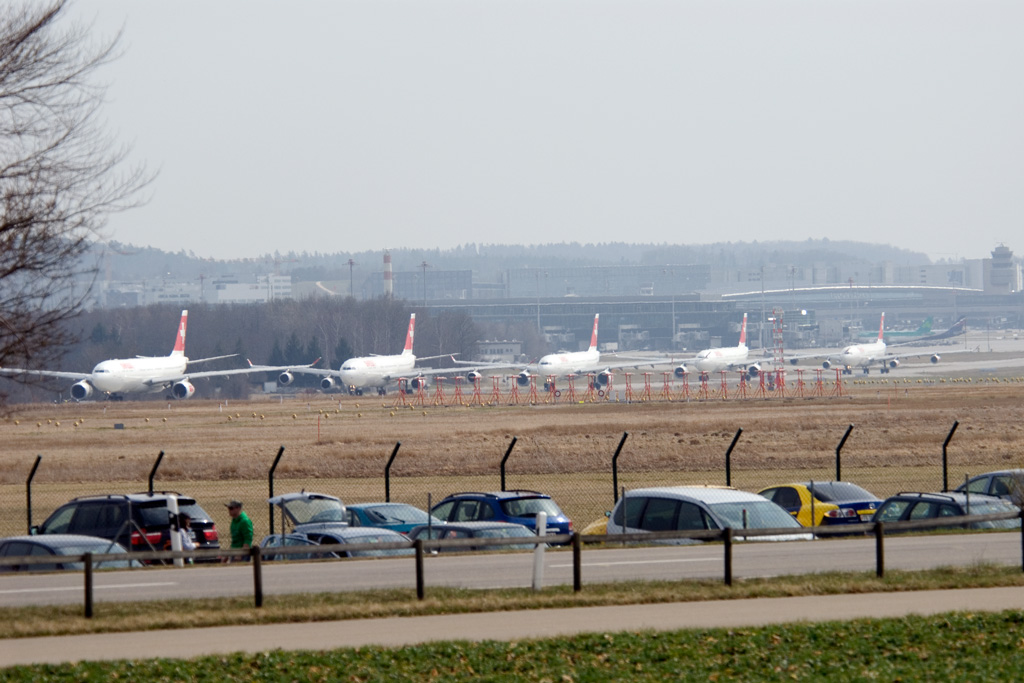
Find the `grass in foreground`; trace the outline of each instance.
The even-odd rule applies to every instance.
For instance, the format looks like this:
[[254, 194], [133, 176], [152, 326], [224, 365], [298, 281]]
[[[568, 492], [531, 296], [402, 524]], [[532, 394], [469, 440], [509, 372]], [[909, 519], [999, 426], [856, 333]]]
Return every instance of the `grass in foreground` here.
[[396, 649], [373, 647], [315, 652], [274, 652], [181, 660], [124, 661], [10, 668], [2, 672], [6, 681], [93, 680], [296, 681], [442, 680], [447, 681], [599, 681], [732, 680], [755, 681], [802, 680], [923, 680], [940, 681], [1019, 680], [1024, 672], [1024, 649], [1021, 642], [1024, 612], [1009, 611], [997, 614], [955, 613], [937, 616], [749, 628], [661, 632], [586, 634], [577, 637], [513, 642], [443, 642]]
[[512, 610], [729, 599], [945, 589], [1002, 586], [1024, 586], [1024, 574], [1019, 569], [982, 565], [915, 572], [890, 571], [881, 581], [871, 573], [829, 573], [744, 580], [728, 587], [718, 581], [634, 582], [586, 585], [581, 593], [575, 595], [569, 586], [554, 586], [537, 593], [525, 588], [482, 591], [430, 587], [425, 600], [417, 601], [412, 590], [369, 591], [356, 593], [301, 594], [266, 597], [263, 608], [253, 608], [251, 598], [227, 598], [187, 601], [156, 601], [141, 603], [97, 602], [92, 620], [82, 617], [82, 606], [0, 608], [0, 620], [7, 625], [0, 634], [6, 638], [273, 623], [304, 622]]

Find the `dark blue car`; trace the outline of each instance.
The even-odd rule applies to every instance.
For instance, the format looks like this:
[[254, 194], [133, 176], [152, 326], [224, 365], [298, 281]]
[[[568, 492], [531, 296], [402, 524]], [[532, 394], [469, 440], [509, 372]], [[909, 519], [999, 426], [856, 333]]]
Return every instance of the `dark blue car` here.
[[464, 522], [473, 521], [504, 522], [520, 524], [536, 532], [536, 516], [542, 511], [547, 513], [546, 534], [564, 534], [571, 533], [572, 523], [550, 496], [536, 491], [524, 490], [510, 490], [493, 492], [462, 492], [449, 495], [431, 509], [431, 514], [443, 522]]

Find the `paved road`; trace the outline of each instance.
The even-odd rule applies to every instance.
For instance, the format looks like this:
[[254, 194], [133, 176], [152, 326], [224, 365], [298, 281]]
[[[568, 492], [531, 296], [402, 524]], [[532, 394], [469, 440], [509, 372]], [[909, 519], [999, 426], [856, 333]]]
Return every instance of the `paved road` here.
[[[94, 597], [96, 602], [232, 596], [252, 594], [252, 569], [249, 564], [190, 567], [186, 569], [152, 569], [96, 573]], [[716, 578], [723, 577], [723, 550], [721, 545], [585, 549], [582, 554], [583, 584], [633, 580]], [[745, 578], [830, 571], [874, 571], [875, 549], [873, 537], [773, 543], [739, 543], [734, 546], [734, 577]], [[416, 587], [412, 557], [313, 563], [264, 563], [264, 594], [277, 594]], [[886, 569], [917, 570], [949, 565], [969, 566], [984, 563], [1020, 566], [1022, 554], [1020, 532], [978, 534], [886, 537], [885, 545]], [[475, 589], [531, 586], [532, 577], [532, 552], [428, 557], [425, 562], [425, 586], [449, 586]], [[82, 573], [0, 576], [0, 607], [9, 606], [82, 603], [83, 597]], [[545, 553], [545, 585], [572, 584], [572, 556], [566, 549]]]
[[440, 640], [505, 640], [642, 629], [667, 630], [686, 628], [747, 627], [799, 621], [816, 622], [963, 611], [996, 611], [1024, 608], [1024, 587], [754, 599], [449, 615], [257, 626], [240, 626], [179, 630], [0, 640], [0, 667], [23, 664], [161, 657], [184, 658], [241, 651], [252, 653], [273, 650], [320, 650], [376, 644], [393, 647]]

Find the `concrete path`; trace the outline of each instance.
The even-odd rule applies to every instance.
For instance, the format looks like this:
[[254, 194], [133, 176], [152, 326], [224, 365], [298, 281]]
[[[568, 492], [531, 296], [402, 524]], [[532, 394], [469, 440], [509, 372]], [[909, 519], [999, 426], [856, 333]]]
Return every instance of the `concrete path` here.
[[998, 611], [1008, 609], [1024, 609], [1024, 588], [1018, 587], [736, 600], [540, 610], [254, 626], [244, 626], [0, 640], [0, 668], [21, 664], [166, 657], [185, 658], [242, 651], [255, 652], [274, 650], [319, 650], [369, 645], [399, 646], [441, 640], [507, 640], [626, 630], [668, 630], [688, 628], [747, 627], [801, 621], [814, 622], [873, 617], [896, 617], [912, 614], [932, 614], [953, 611]]

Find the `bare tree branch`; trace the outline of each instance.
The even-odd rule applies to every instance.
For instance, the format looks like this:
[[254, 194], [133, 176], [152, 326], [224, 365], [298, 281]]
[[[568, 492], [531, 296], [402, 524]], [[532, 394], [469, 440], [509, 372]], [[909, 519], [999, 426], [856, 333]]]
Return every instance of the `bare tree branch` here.
[[95, 266], [82, 259], [92, 240], [99, 239], [109, 215], [144, 203], [143, 191], [154, 178], [141, 166], [127, 166], [130, 147], [118, 144], [102, 127], [99, 115], [107, 87], [96, 79], [96, 72], [119, 56], [120, 35], [99, 44], [90, 39], [88, 27], [61, 24], [68, 0], [40, 3], [25, 1], [0, 9], [0, 366], [20, 365], [27, 367], [53, 361], [74, 339], [66, 322], [80, 313], [95, 276]]

